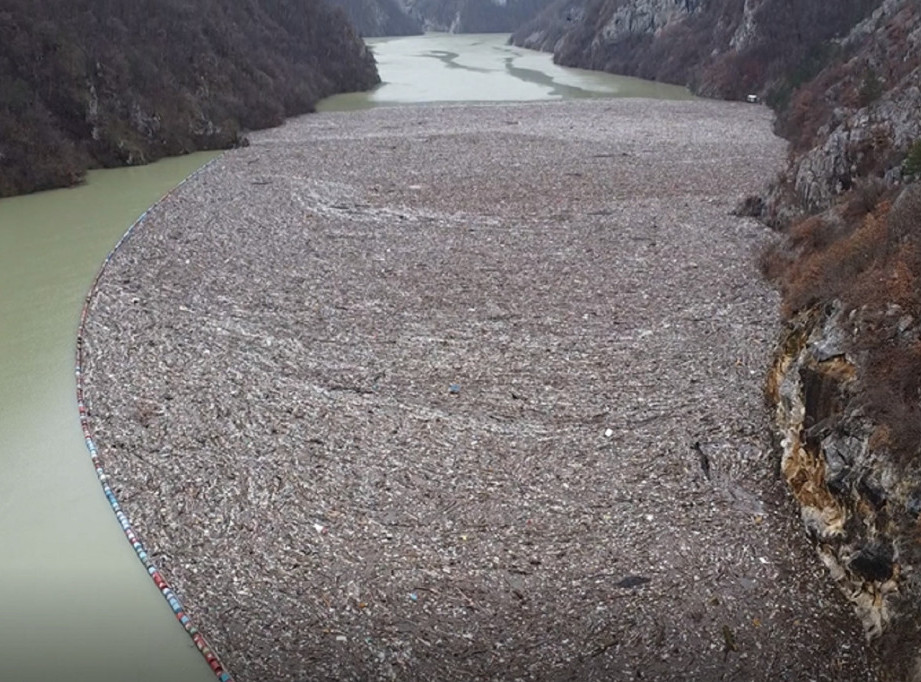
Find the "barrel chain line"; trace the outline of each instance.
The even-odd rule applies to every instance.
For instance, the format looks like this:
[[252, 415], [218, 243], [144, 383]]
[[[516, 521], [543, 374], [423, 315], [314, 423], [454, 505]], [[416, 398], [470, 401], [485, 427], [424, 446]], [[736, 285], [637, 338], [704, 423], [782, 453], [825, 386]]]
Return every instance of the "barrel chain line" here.
[[[231, 674], [225, 669], [218, 656], [187, 614], [179, 598], [150, 557], [143, 543], [137, 535], [108, 482], [91, 429], [84, 399], [82, 370], [84, 357], [83, 352], [85, 326], [91, 303], [103, 274], [115, 254], [136, 227], [146, 219], [149, 214], [150, 209], [143, 212], [121, 237], [107, 256], [95, 276], [83, 304], [77, 338], [75, 373], [78, 410], [85, 443], [97, 476], [107, 500], [127, 539], [147, 572], [179, 621], [217, 678], [221, 682], [234, 682]], [[215, 159], [195, 171], [162, 197], [157, 203], [161, 202], [212, 164]]]

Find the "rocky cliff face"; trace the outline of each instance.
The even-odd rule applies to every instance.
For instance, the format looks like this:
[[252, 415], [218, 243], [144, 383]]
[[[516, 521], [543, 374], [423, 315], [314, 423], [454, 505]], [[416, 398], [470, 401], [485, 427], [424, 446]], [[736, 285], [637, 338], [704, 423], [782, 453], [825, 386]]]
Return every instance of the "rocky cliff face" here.
[[421, 22], [425, 30], [465, 33], [511, 32], [536, 14], [547, 5], [549, 0], [402, 0], [409, 14]]
[[[886, 679], [921, 680], [921, 544], [917, 535], [921, 513], [921, 461], [896, 457], [875, 420], [866, 412], [865, 389], [859, 378], [867, 372], [868, 354], [855, 351], [873, 318], [872, 308], [849, 309], [838, 303], [804, 312], [792, 320], [777, 355], [769, 381], [769, 396], [775, 408], [775, 423], [782, 440], [782, 472], [802, 510], [803, 521], [831, 575], [852, 602], [866, 632], [881, 654]], [[896, 344], [918, 344], [919, 340], [918, 320], [895, 304], [882, 313], [897, 334]]]
[[762, 259], [766, 271], [781, 287], [789, 325], [780, 342], [767, 388], [782, 449], [781, 470], [802, 510], [803, 520], [833, 578], [851, 600], [883, 662], [885, 680], [921, 680], [921, 330], [921, 186], [916, 180], [921, 174], [921, 9], [916, 0], [847, 0], [843, 2], [762, 0], [702, 0], [693, 3], [658, 0], [557, 0], [512, 36], [515, 43], [553, 51], [558, 62], [687, 84], [697, 93], [732, 98], [757, 93], [777, 111], [777, 130], [790, 140], [790, 164], [764, 200], [751, 203], [759, 214], [785, 233], [782, 241]]
[[795, 158], [782, 184], [769, 202], [770, 218], [781, 223], [800, 213], [827, 208], [860, 178], [875, 175], [890, 184], [900, 181], [900, 162], [921, 132], [918, 112], [921, 108], [921, 8], [911, 0], [846, 0], [834, 3], [811, 0], [795, 3], [776, 0], [556, 0], [512, 35], [515, 44], [551, 51], [559, 63], [684, 84], [701, 95], [738, 99], [753, 93], [762, 97], [778, 112], [778, 131], [792, 141]]
[[552, 50], [559, 63], [690, 85], [697, 93], [734, 99], [763, 90], [787, 70], [807, 57], [812, 46], [843, 35], [882, 0], [844, 0], [834, 3], [812, 0], [794, 3], [783, 0], [558, 0], [514, 33], [513, 43], [538, 49]]
[[700, 0], [640, 0], [633, 2], [592, 3], [581, 0], [557, 0], [515, 32], [512, 42], [525, 47], [553, 52], [559, 56], [566, 55], [577, 62], [576, 53], [581, 51], [583, 66], [605, 70], [605, 60], [602, 56], [605, 46], [621, 44], [625, 47], [636, 40], [654, 36], [667, 27], [700, 11]]
[[907, 78], [906, 87], [893, 89], [872, 105], [848, 112], [838, 108], [820, 133], [823, 139], [815, 146], [796, 158], [791, 167], [790, 180], [806, 211], [830, 207], [838, 197], [865, 177], [878, 177], [888, 185], [896, 184], [902, 179], [902, 161], [909, 149], [921, 136], [921, 118], [917, 114], [921, 109], [921, 89], [915, 84], [921, 82], [921, 69], [915, 69]]
[[146, 163], [164, 156], [235, 145], [241, 131], [280, 124], [286, 116], [308, 112], [318, 99], [337, 92], [367, 88], [379, 81], [373, 58], [341, 13], [316, 0], [239, 0], [231, 4], [214, 0], [139, 0], [129, 3], [113, 3], [106, 0], [6, 0], [0, 8], [0, 196], [77, 183], [88, 167]]
[[842, 56], [824, 68], [814, 80], [805, 84], [792, 95], [790, 104], [781, 111], [779, 126], [793, 141], [795, 156], [787, 177], [804, 210], [810, 212], [827, 208], [862, 179], [877, 178], [890, 187], [902, 181], [902, 162], [913, 143], [921, 137], [921, 9], [916, 2], [887, 0], [868, 18], [856, 26], [838, 46]]
[[418, 18], [410, 16], [398, 0], [329, 0], [330, 4], [339, 7], [344, 10], [350, 21], [361, 36], [368, 37], [415, 35], [422, 33], [422, 23]]
[[768, 384], [783, 448], [782, 471], [803, 510], [803, 518], [826, 566], [853, 604], [882, 660], [887, 680], [921, 680], [921, 426], [921, 185], [917, 181], [921, 156], [921, 10], [916, 1], [887, 0], [828, 51], [824, 65], [814, 77], [788, 93], [780, 92], [778, 128], [791, 139], [790, 168], [769, 193], [765, 216], [785, 232], [778, 278], [791, 319]]

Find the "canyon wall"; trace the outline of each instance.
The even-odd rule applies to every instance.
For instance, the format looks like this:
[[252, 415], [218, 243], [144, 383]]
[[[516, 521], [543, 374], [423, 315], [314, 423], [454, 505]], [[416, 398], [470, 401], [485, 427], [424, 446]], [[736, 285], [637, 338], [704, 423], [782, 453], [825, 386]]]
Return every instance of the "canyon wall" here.
[[320, 98], [337, 92], [365, 89], [379, 82], [373, 58], [342, 13], [317, 0], [242, 0], [232, 3], [204, 0], [192, 3], [175, 0], [140, 0], [128, 4], [109, 0], [7, 0], [0, 9], [0, 197], [78, 183], [87, 168], [145, 163], [164, 156], [229, 146], [241, 141], [241, 131], [278, 125], [288, 116], [308, 112]]

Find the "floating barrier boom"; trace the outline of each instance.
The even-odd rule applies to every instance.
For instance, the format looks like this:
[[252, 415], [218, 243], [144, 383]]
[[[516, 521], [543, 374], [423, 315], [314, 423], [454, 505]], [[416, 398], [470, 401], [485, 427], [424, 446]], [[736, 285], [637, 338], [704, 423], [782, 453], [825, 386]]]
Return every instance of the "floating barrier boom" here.
[[[107, 256], [95, 276], [83, 304], [77, 336], [75, 370], [77, 405], [85, 443], [102, 489], [117, 520], [138, 558], [179, 621], [220, 682], [233, 682], [232, 676], [224, 667], [219, 658], [186, 613], [179, 598], [151, 559], [144, 545], [133, 529], [128, 517], [122, 509], [108, 481], [90, 426], [84, 399], [83, 382], [83, 351], [85, 327], [91, 302], [97, 291], [100, 280], [112, 258], [136, 227], [148, 217], [150, 209], [146, 209], [124, 233]], [[191, 174], [156, 202], [161, 202], [212, 164], [213, 159]]]

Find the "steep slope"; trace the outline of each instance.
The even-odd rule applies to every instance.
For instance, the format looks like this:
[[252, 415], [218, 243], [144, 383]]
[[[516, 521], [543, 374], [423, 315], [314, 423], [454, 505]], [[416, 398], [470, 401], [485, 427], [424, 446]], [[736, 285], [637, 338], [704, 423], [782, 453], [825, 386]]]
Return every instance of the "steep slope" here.
[[794, 89], [790, 87], [773, 92], [772, 102], [779, 113], [778, 130], [791, 141], [795, 155], [788, 176], [804, 210], [810, 212], [827, 208], [842, 194], [866, 178], [877, 178], [890, 187], [902, 178], [902, 162], [913, 143], [921, 137], [921, 8], [916, 1], [887, 0], [873, 15], [859, 25], [843, 40], [833, 46], [835, 53], [815, 78]]
[[779, 229], [783, 235], [762, 257], [764, 272], [781, 288], [786, 326], [767, 385], [781, 447], [781, 470], [802, 510], [803, 519], [824, 563], [854, 605], [883, 662], [885, 679], [921, 680], [921, 416], [921, 169], [921, 7], [916, 0], [850, 0], [843, 2], [760, 0], [665, 1], [653, 0], [559, 0], [513, 36], [518, 44], [553, 50], [559, 62], [684, 83], [699, 93], [734, 98], [756, 92], [777, 112], [776, 129], [790, 140], [789, 165], [766, 197], [752, 198], [745, 208]]
[[782, 468], [825, 563], [851, 599], [882, 655], [890, 679], [921, 680], [921, 542], [918, 532], [921, 511], [921, 196], [921, 10], [915, 1], [888, 0], [836, 46], [841, 55], [779, 103], [778, 128], [792, 138], [790, 167], [769, 196], [763, 212], [786, 236], [762, 257], [764, 270], [781, 288], [788, 325], [768, 386], [784, 447]]
[[359, 34], [366, 37], [387, 36], [417, 35], [422, 33], [422, 23], [418, 18], [410, 16], [397, 0], [329, 0], [330, 4], [342, 8]]
[[514, 32], [514, 44], [552, 51], [558, 63], [689, 85], [699, 94], [738, 99], [749, 93], [758, 92], [807, 58], [815, 45], [844, 34], [882, 0], [842, 0], [832, 3], [815, 0], [794, 3], [789, 0], [558, 0]]
[[138, 0], [129, 4], [110, 0], [6, 0], [0, 12], [0, 196], [77, 183], [88, 167], [145, 163], [166, 155], [230, 146], [240, 140], [240, 130], [277, 125], [287, 116], [310, 111], [318, 99], [336, 92], [368, 88], [379, 81], [373, 59], [339, 10], [331, 9], [318, 0], [241, 0], [231, 3], [214, 0]]
[[426, 30], [469, 33], [511, 32], [540, 11], [550, 0], [403, 0], [404, 4], [411, 15], [421, 21]]
[[900, 162], [921, 132], [919, 117], [918, 3], [904, 0], [844, 0], [840, 2], [772, 0], [557, 0], [513, 34], [512, 42], [528, 47], [551, 50], [559, 63], [685, 84], [699, 94], [739, 100], [750, 93], [762, 96], [778, 113], [777, 131], [792, 141], [794, 156], [782, 201], [772, 201], [772, 220], [782, 222], [799, 213], [827, 208], [859, 178], [876, 174], [890, 184], [898, 179]]

